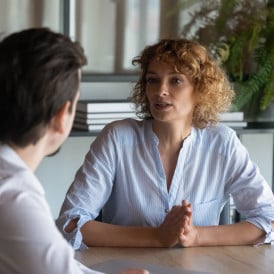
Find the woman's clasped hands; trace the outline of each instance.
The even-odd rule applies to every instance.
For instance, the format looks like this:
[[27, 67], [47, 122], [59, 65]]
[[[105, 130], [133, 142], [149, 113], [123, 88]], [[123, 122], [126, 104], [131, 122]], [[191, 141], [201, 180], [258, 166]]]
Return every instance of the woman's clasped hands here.
[[198, 236], [198, 229], [193, 225], [192, 218], [192, 205], [185, 200], [183, 200], [181, 205], [177, 205], [172, 207], [172, 209], [168, 212], [164, 221], [159, 227], [159, 236], [162, 240], [162, 244], [167, 247], [172, 247], [178, 244], [184, 247], [194, 246], [197, 240]]

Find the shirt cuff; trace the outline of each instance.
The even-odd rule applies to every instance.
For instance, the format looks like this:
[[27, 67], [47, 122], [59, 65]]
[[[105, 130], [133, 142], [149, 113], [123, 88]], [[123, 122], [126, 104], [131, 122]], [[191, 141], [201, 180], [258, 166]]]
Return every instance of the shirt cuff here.
[[91, 219], [89, 218], [84, 216], [80, 216], [80, 219], [78, 220], [76, 228], [70, 232], [68, 234], [64, 229], [72, 219], [79, 218], [79, 216], [73, 218], [69, 218], [63, 226], [62, 231], [65, 238], [71, 245], [75, 250], [84, 250], [89, 248], [83, 243], [83, 239], [82, 234], [80, 230], [83, 225], [88, 221]]
[[248, 221], [256, 226], [261, 229], [265, 231], [265, 236], [263, 240], [255, 245], [256, 246], [262, 245], [265, 244], [274, 244], [274, 231], [272, 231], [272, 222], [270, 221], [263, 222], [259, 224], [259, 223], [255, 221], [255, 222], [248, 220], [246, 221]]
[[264, 243], [271, 243], [269, 244], [274, 245], [274, 232], [272, 231], [268, 233], [267, 232]]

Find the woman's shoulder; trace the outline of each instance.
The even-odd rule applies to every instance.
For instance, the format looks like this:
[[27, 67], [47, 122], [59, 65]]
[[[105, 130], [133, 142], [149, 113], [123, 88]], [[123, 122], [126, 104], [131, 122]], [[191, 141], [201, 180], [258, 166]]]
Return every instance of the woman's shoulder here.
[[131, 118], [124, 118], [126, 119], [116, 120], [106, 125], [106, 128], [109, 130], [120, 130], [129, 131], [136, 128], [138, 129], [142, 128], [143, 124], [143, 122], [144, 121]]
[[230, 141], [237, 137], [235, 130], [221, 123], [218, 123], [218, 124], [211, 126], [209, 126], [203, 129], [199, 130], [199, 134], [197, 134], [203, 138], [203, 139], [218, 140], [222, 141], [223, 142]]
[[223, 135], [227, 136], [228, 135], [232, 135], [236, 134], [235, 130], [232, 128], [222, 123], [217, 123], [216, 125], [209, 127], [208, 128], [209, 131], [214, 133], [215, 134]]
[[139, 120], [131, 118], [125, 118], [127, 119], [117, 120], [112, 122], [106, 125], [102, 132], [103, 135], [110, 135], [115, 136], [119, 138], [130, 137], [133, 135], [139, 135], [143, 133], [144, 132], [145, 122], [144, 120]]
[[219, 153], [223, 155], [227, 155], [228, 151], [233, 150], [234, 150], [234, 148], [238, 147], [240, 143], [239, 139], [237, 136], [235, 131], [231, 128], [225, 125], [221, 124], [215, 124], [217, 125], [207, 127], [202, 129], [198, 129], [195, 131], [196, 133], [194, 140], [196, 147], [201, 149], [202, 148], [206, 151], [214, 151]]

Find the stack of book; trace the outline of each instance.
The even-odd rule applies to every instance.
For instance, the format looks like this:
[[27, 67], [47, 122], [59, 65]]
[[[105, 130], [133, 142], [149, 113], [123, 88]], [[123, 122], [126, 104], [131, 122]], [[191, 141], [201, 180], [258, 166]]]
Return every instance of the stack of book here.
[[105, 125], [113, 121], [128, 118], [132, 118], [139, 119], [136, 115], [135, 105], [127, 101], [98, 101], [92, 100], [94, 101], [79, 101], [77, 105], [75, 118], [73, 126], [73, 130], [77, 131], [82, 130], [92, 132], [97, 132], [103, 129]]
[[245, 121], [244, 120], [244, 113], [242, 112], [225, 112], [220, 115], [220, 121], [222, 124], [226, 124], [228, 126], [234, 128], [243, 128], [247, 126], [247, 122]]

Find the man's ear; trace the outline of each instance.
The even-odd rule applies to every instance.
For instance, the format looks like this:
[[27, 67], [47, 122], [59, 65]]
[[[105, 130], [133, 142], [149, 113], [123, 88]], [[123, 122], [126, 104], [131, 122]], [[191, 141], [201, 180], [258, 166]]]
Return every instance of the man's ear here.
[[52, 124], [53, 130], [62, 134], [67, 131], [68, 122], [71, 113], [70, 112], [71, 102], [69, 101], [67, 101], [59, 110], [53, 118], [52, 120]]

